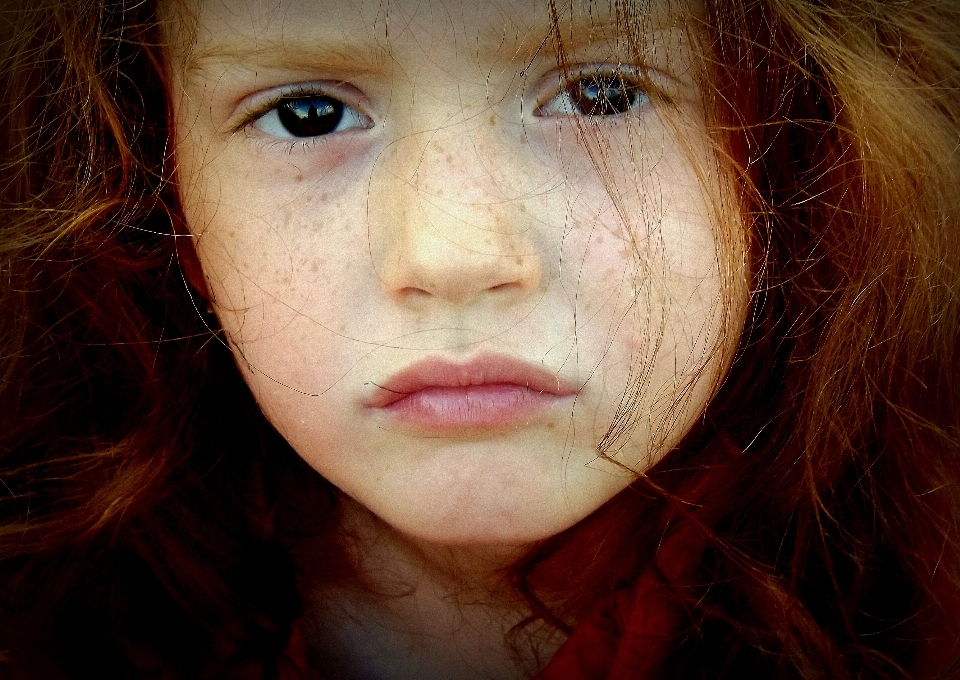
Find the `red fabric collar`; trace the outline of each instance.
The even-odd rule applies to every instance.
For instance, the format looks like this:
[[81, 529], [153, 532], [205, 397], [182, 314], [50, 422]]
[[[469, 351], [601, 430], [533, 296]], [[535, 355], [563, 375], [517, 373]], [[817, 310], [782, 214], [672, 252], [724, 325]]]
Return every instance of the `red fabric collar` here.
[[662, 676], [662, 668], [682, 624], [684, 612], [675, 593], [698, 563], [705, 544], [705, 532], [688, 522], [668, 537], [658, 550], [656, 563], [645, 571], [631, 588], [618, 591], [601, 603], [578, 626], [535, 680], [659, 680]]

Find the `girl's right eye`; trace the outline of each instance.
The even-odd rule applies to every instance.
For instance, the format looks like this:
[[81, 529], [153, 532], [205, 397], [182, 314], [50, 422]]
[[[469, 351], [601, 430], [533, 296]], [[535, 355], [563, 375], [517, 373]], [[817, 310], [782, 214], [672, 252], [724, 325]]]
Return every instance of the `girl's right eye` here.
[[285, 95], [266, 112], [252, 122], [253, 127], [262, 132], [280, 139], [298, 139], [318, 137], [351, 129], [371, 127], [369, 120], [357, 110], [334, 97], [323, 94], [304, 94], [302, 95]]

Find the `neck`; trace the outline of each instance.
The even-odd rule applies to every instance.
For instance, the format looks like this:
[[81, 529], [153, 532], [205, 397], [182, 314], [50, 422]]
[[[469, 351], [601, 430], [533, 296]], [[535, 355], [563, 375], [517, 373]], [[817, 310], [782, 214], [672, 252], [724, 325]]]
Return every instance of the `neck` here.
[[344, 499], [342, 530], [348, 541], [348, 550], [359, 570], [375, 586], [389, 586], [388, 581], [398, 579], [407, 581], [431, 583], [451, 593], [471, 593], [477, 596], [484, 595], [492, 600], [513, 601], [514, 595], [507, 579], [509, 567], [524, 554], [527, 546], [481, 545], [437, 545], [400, 533], [351, 499]]
[[543, 665], [562, 640], [552, 631], [541, 630], [515, 636], [513, 647], [507, 641], [508, 632], [531, 613], [508, 581], [508, 568], [524, 553], [524, 546], [438, 546], [401, 534], [355, 502], [344, 497], [341, 533], [357, 577], [352, 582], [312, 586], [307, 597], [306, 633], [317, 658], [325, 668], [336, 668], [335, 677], [356, 678], [429, 677], [490, 678], [528, 677]]

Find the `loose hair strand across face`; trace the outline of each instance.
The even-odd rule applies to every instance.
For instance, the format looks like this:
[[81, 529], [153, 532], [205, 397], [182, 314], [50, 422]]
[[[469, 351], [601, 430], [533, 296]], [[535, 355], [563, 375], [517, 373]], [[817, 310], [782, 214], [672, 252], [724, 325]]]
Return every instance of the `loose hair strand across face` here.
[[[746, 327], [709, 404], [680, 444], [587, 519], [530, 547], [509, 576], [531, 616], [512, 631], [516, 642], [540, 625], [567, 634], [639, 583], [672, 597], [679, 634], [661, 646], [663, 677], [879, 678], [952, 677], [958, 670], [960, 630], [960, 384], [960, 7], [951, 0], [898, 1], [706, 0], [701, 4], [668, 3], [697, 51], [693, 59], [714, 164], [698, 168], [701, 180], [724, 179], [716, 204], [719, 275], [729, 283], [749, 271]], [[223, 332], [198, 309], [202, 279], [181, 263], [175, 241], [189, 242], [172, 163], [167, 49], [155, 1], [82, 0], [11, 6], [2, 55], [0, 119], [0, 568], [0, 668], [16, 677], [73, 677], [108, 658], [117, 677], [167, 673], [171, 677], [280, 677], [305, 599], [294, 562], [305, 544], [325, 546], [318, 570], [335, 583], [353, 577], [336, 531], [343, 507], [331, 485], [306, 465], [264, 417], [237, 371]], [[654, 3], [615, 0], [603, 8], [616, 18], [621, 57], [642, 63], [645, 21]], [[615, 190], [599, 125], [587, 122], [578, 138], [603, 181]], [[561, 73], [570, 67], [564, 22], [572, 3], [546, 1]], [[628, 391], [601, 446], [614, 453], [637, 422]], [[657, 104], [678, 137], [685, 128], [665, 96]], [[716, 312], [732, 320], [736, 301]]]

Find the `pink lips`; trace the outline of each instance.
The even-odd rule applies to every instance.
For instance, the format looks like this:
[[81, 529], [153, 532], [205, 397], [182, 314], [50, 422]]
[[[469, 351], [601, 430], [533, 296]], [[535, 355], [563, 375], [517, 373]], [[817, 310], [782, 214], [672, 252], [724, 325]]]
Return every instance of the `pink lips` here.
[[456, 363], [435, 359], [421, 361], [396, 374], [382, 384], [367, 404], [371, 408], [382, 409], [402, 422], [429, 429], [477, 428], [482, 429], [503, 427], [530, 419], [534, 414], [564, 398], [576, 395], [578, 388], [559, 379], [556, 375], [536, 366], [503, 355], [482, 355], [466, 363]]

